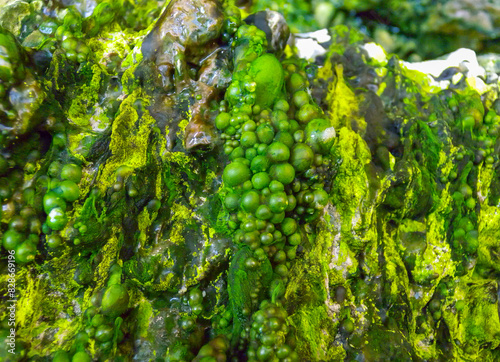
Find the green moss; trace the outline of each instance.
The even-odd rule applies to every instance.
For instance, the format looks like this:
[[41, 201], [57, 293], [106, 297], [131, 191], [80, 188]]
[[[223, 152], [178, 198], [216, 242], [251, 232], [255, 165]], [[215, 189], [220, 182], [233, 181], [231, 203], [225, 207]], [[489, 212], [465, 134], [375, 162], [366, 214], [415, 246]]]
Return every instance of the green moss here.
[[[53, 285], [43, 280], [22, 269], [17, 275], [16, 285], [23, 290], [19, 295], [16, 307], [16, 320], [18, 328], [16, 335], [22, 340], [32, 340], [33, 347], [29, 353], [29, 357], [44, 356], [52, 350], [68, 344], [68, 339], [75, 335], [80, 326], [78, 319], [76, 319], [71, 303], [76, 296], [77, 289], [72, 281], [72, 274], [62, 274], [54, 273]], [[32, 338], [45, 333], [55, 333], [54, 339], [49, 345], [40, 338]], [[51, 263], [57, 268], [61, 259], [54, 258]], [[60, 312], [67, 314], [65, 318], [60, 318]], [[47, 321], [39, 323], [42, 316]], [[66, 283], [62, 285], [57, 283]]]
[[147, 208], [144, 208], [141, 212], [138, 217], [138, 228], [140, 233], [139, 236], [139, 244], [144, 248], [147, 240], [147, 236], [148, 228], [150, 227], [151, 223], [154, 219], [151, 218]]
[[169, 241], [174, 244], [181, 244], [185, 241], [183, 233], [184, 229], [192, 224], [193, 220], [193, 212], [188, 208], [184, 205], [173, 203], [171, 211], [171, 220], [173, 220], [173, 227], [170, 233], [169, 237]]
[[119, 230], [115, 227], [112, 231], [112, 235], [103, 246], [100, 250], [100, 254], [102, 255], [102, 259], [94, 273], [94, 279], [96, 290], [100, 289], [104, 286], [109, 274], [110, 267], [119, 261], [118, 254], [120, 250], [123, 240]]
[[290, 323], [296, 330], [298, 341], [297, 350], [301, 356], [305, 356], [312, 360], [325, 360], [329, 359], [338, 360], [342, 360], [346, 357], [346, 353], [345, 349], [338, 345], [332, 343], [335, 337], [335, 333], [338, 327], [338, 323], [333, 322], [330, 315], [327, 312], [327, 306], [310, 306], [306, 309], [302, 309], [289, 318]]
[[497, 207], [488, 206], [484, 204], [481, 207], [481, 211], [478, 217], [479, 243], [478, 254], [478, 263], [489, 269], [493, 269], [496, 271], [500, 271], [500, 266], [497, 254], [498, 244], [500, 233], [498, 226], [500, 222], [500, 217]]
[[271, 280], [272, 274], [271, 264], [267, 258], [263, 261], [259, 270], [249, 270], [245, 268], [244, 263], [247, 258], [253, 256], [252, 251], [247, 248], [241, 248], [232, 258], [228, 273], [228, 292], [233, 313], [234, 314], [233, 321], [234, 326], [233, 331], [233, 336], [238, 338], [241, 332], [249, 323], [249, 314], [244, 310], [255, 312], [258, 306], [252, 303], [252, 299], [250, 296], [256, 285], [261, 285], [263, 290], [266, 290]]
[[498, 317], [497, 308], [491, 285], [489, 281], [470, 281], [466, 283], [459, 283], [455, 293], [456, 299], [466, 301], [465, 308], [459, 311], [451, 310], [445, 314], [445, 319], [450, 329], [450, 333], [455, 339], [455, 348], [454, 355], [463, 359], [472, 359], [477, 358], [483, 346], [487, 343], [493, 346], [498, 346], [500, 342], [498, 338], [498, 331], [500, 327]]

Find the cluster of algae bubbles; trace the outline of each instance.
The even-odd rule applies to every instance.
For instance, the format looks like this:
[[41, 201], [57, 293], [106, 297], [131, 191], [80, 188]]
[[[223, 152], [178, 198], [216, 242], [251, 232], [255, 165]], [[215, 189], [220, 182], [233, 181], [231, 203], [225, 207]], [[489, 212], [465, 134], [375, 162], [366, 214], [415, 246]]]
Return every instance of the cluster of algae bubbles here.
[[[307, 76], [303, 65], [296, 61], [281, 62], [271, 53], [247, 52], [235, 65], [236, 70], [215, 123], [224, 141], [224, 153], [229, 156], [230, 162], [223, 170], [224, 194], [224, 205], [230, 213], [228, 225], [233, 230], [233, 242], [237, 247], [236, 253], [245, 254], [238, 266], [246, 270], [244, 275], [257, 274], [254, 287], [249, 293], [251, 301], [238, 310], [238, 306], [233, 306], [236, 313], [240, 312], [243, 320], [251, 316], [251, 322], [242, 332], [242, 336], [250, 340], [246, 354], [250, 361], [265, 360], [296, 361], [300, 359], [287, 342], [288, 328], [286, 321], [287, 313], [281, 303], [289, 272], [303, 238], [299, 225], [314, 222], [321, 214], [328, 201], [328, 194], [325, 190], [328, 166], [332, 163], [329, 154], [334, 141], [335, 131], [309, 93]], [[246, 44], [245, 37], [252, 37], [252, 41], [265, 43], [265, 34], [254, 26], [244, 25], [238, 29], [236, 41], [236, 55], [240, 50], [238, 44]], [[269, 272], [261, 271], [268, 266]], [[260, 302], [262, 296], [267, 297], [264, 301]]]

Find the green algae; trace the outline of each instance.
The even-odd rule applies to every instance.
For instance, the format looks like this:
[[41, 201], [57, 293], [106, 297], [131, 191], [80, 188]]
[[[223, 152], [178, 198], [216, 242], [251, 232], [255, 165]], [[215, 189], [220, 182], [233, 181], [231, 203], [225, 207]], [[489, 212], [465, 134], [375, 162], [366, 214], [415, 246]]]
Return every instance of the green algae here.
[[[148, 141], [154, 119], [146, 114], [142, 116], [137, 128], [136, 123], [139, 119], [133, 105], [137, 98], [141, 99], [141, 92], [137, 90], [121, 104], [119, 116], [114, 120], [112, 128], [111, 139], [109, 146], [112, 155], [110, 160], [106, 163], [106, 167], [102, 171], [102, 179], [107, 180], [112, 179], [112, 174], [120, 165], [126, 165], [135, 169], [146, 165]], [[105, 184], [101, 185], [104, 189]]]
[[[41, 245], [33, 269], [27, 264], [18, 275], [21, 294], [19, 302], [18, 337], [30, 347], [29, 357], [47, 357], [59, 349], [72, 350], [74, 337], [87, 326], [82, 312], [91, 306], [92, 296], [107, 285], [113, 266], [123, 265], [123, 280], [130, 290], [130, 309], [113, 323], [115, 330], [110, 355], [142, 353], [139, 358], [191, 359], [207, 340], [200, 331], [209, 331], [211, 339], [222, 333], [233, 339], [229, 355], [242, 357], [237, 350], [247, 343], [241, 332], [251, 324], [249, 312], [256, 312], [262, 299], [278, 300], [284, 286], [283, 304], [288, 312], [289, 339], [302, 360], [342, 360], [394, 358], [399, 360], [426, 359], [496, 360], [499, 327], [496, 289], [498, 224], [498, 212], [493, 189], [497, 173], [495, 166], [472, 158], [481, 147], [479, 137], [486, 111], [493, 103], [472, 89], [444, 94], [429, 85], [426, 77], [399, 64], [393, 65], [367, 60], [357, 47], [363, 38], [343, 26], [334, 30], [334, 41], [325, 65], [319, 69], [318, 78], [328, 83], [323, 99], [325, 117], [336, 130], [335, 144], [327, 152], [333, 162], [324, 171], [329, 177], [329, 204], [318, 223], [304, 223], [300, 229], [305, 241], [293, 251], [299, 255], [290, 265], [288, 281], [265, 294], [272, 280], [272, 263], [266, 259], [257, 271], [248, 271], [242, 262], [251, 254], [245, 247], [233, 254], [234, 247], [226, 238], [235, 234], [229, 223], [231, 215], [223, 206], [228, 190], [220, 185], [221, 164], [227, 161], [215, 153], [185, 153], [180, 145], [168, 149], [166, 138], [174, 128], [154, 129], [157, 122], [146, 108], [155, 101], [136, 81], [134, 73], [141, 56], [126, 58], [122, 80], [125, 96], [115, 117], [103, 117], [98, 123], [110, 122], [109, 134], [100, 137], [90, 133], [91, 143], [83, 151], [84, 135], [70, 134], [67, 158], [76, 157], [87, 170], [79, 186], [82, 196], [67, 213], [71, 221], [61, 233], [66, 244], [61, 250], [48, 251]], [[101, 63], [85, 69], [85, 81], [77, 84], [78, 96], [62, 108], [79, 131], [89, 127], [90, 112], [108, 75]], [[376, 74], [380, 88], [372, 94], [364, 84], [357, 84], [347, 61], [336, 57], [355, 48], [362, 64]], [[55, 78], [45, 83], [61, 93], [73, 85], [62, 70], [68, 65], [54, 54], [51, 71]], [[465, 217], [478, 233], [477, 252], [452, 239]], [[202, 314], [195, 314], [183, 300], [196, 288], [205, 291]], [[90, 283], [74, 280], [76, 269], [88, 258], [93, 271]], [[391, 130], [383, 127], [383, 118], [397, 126], [395, 145], [376, 152]], [[465, 196], [456, 196], [464, 182], [473, 188], [474, 208], [467, 207]], [[375, 98], [383, 105], [381, 119], [370, 117], [367, 106]], [[87, 350], [96, 358], [102, 353], [99, 344], [92, 339]], [[190, 118], [182, 116], [176, 136], [180, 141]], [[109, 43], [98, 50], [118, 49], [124, 57], [131, 49]], [[258, 301], [252, 300], [251, 293], [256, 283], [262, 285]], [[461, 106], [454, 112], [440, 97], [453, 100]], [[133, 350], [133, 337], [150, 346]], [[88, 232], [77, 234], [76, 221], [88, 226]], [[475, 120], [474, 127], [463, 127], [463, 119], [470, 116]], [[131, 334], [122, 342], [117, 341], [119, 329]], [[39, 161], [35, 174], [44, 172], [47, 161]], [[195, 320], [192, 329], [181, 327], [186, 319]], [[158, 339], [165, 330], [173, 331], [167, 341]], [[118, 170], [125, 164], [131, 172], [121, 174]], [[35, 276], [47, 272], [52, 281]], [[256, 54], [260, 55], [262, 43], [255, 43]], [[229, 312], [229, 325], [220, 324]], [[113, 24], [102, 33], [118, 30]], [[105, 156], [101, 160], [94, 158], [94, 152]], [[54, 337], [36, 337], [47, 333]], [[11, 217], [1, 219], [5, 225]]]
[[234, 328], [233, 333], [235, 337], [238, 337], [245, 325], [248, 324], [249, 311], [255, 311], [257, 306], [252, 304], [252, 298], [249, 296], [254, 289], [256, 284], [262, 285], [263, 288], [269, 285], [272, 277], [272, 268], [269, 260], [265, 260], [261, 269], [256, 271], [245, 270], [244, 261], [253, 254], [248, 248], [241, 248], [232, 258], [228, 273], [228, 292], [231, 302], [231, 308], [234, 312]]
[[[339, 326], [338, 317], [334, 316], [339, 307], [331, 300], [334, 286], [345, 284], [344, 271], [350, 267], [348, 260], [335, 254], [339, 247], [335, 235], [339, 232], [326, 223], [319, 227], [319, 231], [315, 238], [310, 240], [311, 245], [308, 249], [306, 258], [291, 269], [291, 276], [285, 292], [285, 300], [291, 311], [290, 318], [290, 324], [295, 327], [295, 333], [297, 341], [297, 349], [300, 355], [307, 359], [316, 360], [322, 360], [330, 358], [342, 358], [346, 355], [344, 349], [331, 343]], [[307, 270], [302, 264], [307, 265]]]
[[101, 79], [103, 71], [99, 65], [95, 64], [91, 68], [92, 77], [88, 85], [83, 85], [80, 89], [81, 93], [73, 100], [68, 110], [69, 120], [79, 127], [84, 129], [89, 127], [89, 119], [88, 110], [94, 107], [101, 84]]
[[[332, 200], [336, 206], [341, 216], [341, 229], [340, 231], [354, 250], [363, 248], [362, 234], [370, 220], [370, 212], [363, 207], [363, 204], [371, 202], [369, 192], [368, 177], [365, 171], [365, 165], [370, 162], [370, 155], [365, 143], [361, 137], [356, 133], [345, 127], [340, 129], [339, 134], [338, 142], [334, 147], [333, 151], [337, 158], [341, 160], [341, 164], [338, 168], [336, 177], [338, 181], [333, 185], [332, 192], [333, 195]], [[359, 232], [360, 238], [356, 237]]]
[[328, 103], [328, 108], [330, 120], [335, 129], [339, 129], [345, 126], [352, 128], [362, 136], [366, 131], [366, 121], [356, 113], [361, 100], [346, 83], [343, 76], [343, 68], [341, 64], [332, 65], [328, 60], [327, 62], [320, 72], [319, 77], [327, 79], [334, 76], [334, 78], [330, 84], [326, 99]]
[[[401, 300], [401, 293], [405, 293], [410, 301], [411, 320], [415, 321], [436, 292], [434, 288], [449, 276], [453, 276], [457, 273], [455, 257], [452, 252], [453, 246], [444, 238], [450, 225], [449, 215], [454, 213], [453, 199], [448, 184], [443, 187], [433, 180], [441, 171], [447, 178], [454, 170], [453, 160], [458, 150], [452, 143], [458, 142], [446, 131], [447, 138], [440, 136], [425, 123], [412, 121], [409, 120], [404, 143], [407, 160], [404, 168], [406, 183], [400, 195], [396, 189], [388, 189], [384, 203], [392, 208], [396, 206], [397, 214], [391, 211], [384, 216], [383, 208], [378, 213], [384, 222], [380, 225], [387, 230], [377, 237], [382, 241], [385, 260], [384, 270], [388, 291], [387, 297], [392, 296], [392, 302], [407, 304]], [[457, 358], [472, 358], [478, 352], [477, 346], [488, 340], [482, 328], [486, 323], [480, 319], [484, 309], [489, 307], [481, 305], [469, 321], [457, 320], [457, 312], [448, 312], [447, 306], [451, 307], [453, 298], [448, 296], [448, 302], [441, 306], [452, 335], [451, 341], [469, 342], [469, 346], [465, 350], [457, 344], [449, 353]], [[419, 358], [432, 359], [446, 352], [435, 342], [426, 347], [425, 336], [433, 330], [429, 325], [423, 332], [416, 322], [407, 321], [403, 326], [411, 330], [417, 326], [421, 330], [417, 333], [409, 335], [409, 340]], [[482, 120], [484, 108], [478, 104], [478, 94], [471, 90], [464, 107], [460, 110], [462, 116], [470, 114]], [[410, 76], [419, 82], [418, 88], [410, 87], [409, 90], [423, 100], [432, 100], [430, 94], [437, 93], [436, 89], [427, 87], [422, 77], [415, 74]], [[478, 183], [485, 194], [488, 194], [488, 184], [491, 177], [491, 169], [480, 165]], [[422, 110], [415, 106], [419, 102], [406, 102], [405, 114], [421, 117]], [[419, 222], [408, 219], [422, 212], [426, 210], [424, 220]], [[394, 216], [400, 225], [397, 230], [391, 231], [388, 221], [394, 222]], [[466, 167], [464, 173], [458, 177], [468, 183]], [[409, 160], [417, 156], [419, 164], [408, 164]], [[396, 162], [396, 166], [392, 171], [401, 172], [401, 163]], [[489, 213], [488, 208], [481, 207], [480, 215]], [[451, 329], [451, 325], [460, 326], [461, 332]], [[411, 144], [417, 145], [425, 152], [418, 152]], [[470, 273], [462, 278], [467, 279], [474, 276]], [[479, 336], [471, 342], [472, 335]], [[406, 77], [411, 74], [403, 71]], [[421, 294], [417, 299], [412, 296]], [[405, 201], [399, 204], [398, 199]], [[388, 76], [381, 72], [380, 76]], [[424, 207], [426, 202], [430, 206]]]

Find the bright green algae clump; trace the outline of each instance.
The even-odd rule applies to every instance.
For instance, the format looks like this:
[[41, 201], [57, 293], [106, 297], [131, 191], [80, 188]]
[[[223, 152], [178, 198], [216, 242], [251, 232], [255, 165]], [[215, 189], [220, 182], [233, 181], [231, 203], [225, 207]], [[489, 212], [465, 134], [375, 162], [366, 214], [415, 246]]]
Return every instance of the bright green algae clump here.
[[[254, 26], [241, 23], [240, 11], [229, 3], [221, 7], [218, 32], [207, 34], [222, 52], [200, 69], [182, 69], [183, 62], [193, 68], [201, 54], [176, 53], [179, 67], [155, 69], [150, 60], [142, 61], [141, 43], [159, 14], [156, 1], [102, 1], [90, 12], [77, 2], [49, 16], [33, 3], [23, 29], [12, 36], [2, 29], [0, 41], [5, 43], [1, 73], [2, 125], [0, 169], [2, 268], [9, 252], [15, 251], [17, 274], [16, 355], [0, 350], [1, 360], [131, 360], [203, 361], [246, 360], [274, 361], [331, 360], [497, 360], [499, 342], [497, 241], [499, 236], [498, 132], [500, 127], [498, 88], [493, 84], [479, 94], [468, 79], [454, 85], [455, 90], [437, 91], [421, 73], [407, 70], [397, 58], [374, 62], [361, 49], [363, 36], [342, 26], [334, 29], [329, 55], [320, 67], [268, 52], [266, 33]], [[218, 133], [208, 149], [186, 152], [183, 141], [208, 93], [206, 86], [218, 88], [203, 117]], [[3, 310], [0, 335], [6, 338], [9, 332], [7, 308]], [[8, 301], [6, 271], [1, 276], [2, 302]], [[168, 38], [162, 45], [176, 50], [177, 43]], [[13, 97], [26, 92], [39, 97]], [[11, 72], [15, 62], [25, 65]], [[35, 30], [33, 19], [44, 25]]]

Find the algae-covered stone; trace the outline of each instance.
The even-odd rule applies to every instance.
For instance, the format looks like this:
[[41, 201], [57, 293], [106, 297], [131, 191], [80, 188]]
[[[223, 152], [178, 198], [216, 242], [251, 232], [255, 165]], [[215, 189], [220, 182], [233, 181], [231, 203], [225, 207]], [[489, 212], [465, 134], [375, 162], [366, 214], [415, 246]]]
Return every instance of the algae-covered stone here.
[[47, 110], [42, 107], [46, 94], [35, 79], [30, 77], [20, 84], [12, 88], [9, 93], [9, 100], [13, 108], [17, 112], [17, 117], [13, 125], [13, 131], [15, 135], [22, 135], [33, 129], [38, 123], [42, 121], [43, 117], [47, 114]]
[[[18, 77], [10, 60], [27, 55], [11, 35], [2, 38], [15, 48], [4, 48], [1, 91], [2, 142], [20, 113], [40, 117], [42, 123], [32, 122], [0, 152], [0, 196], [2, 203], [2, 258], [6, 271], [15, 250], [17, 312], [16, 358], [39, 360], [221, 360], [229, 359], [310, 361], [351, 360], [498, 360], [500, 325], [498, 314], [499, 164], [500, 102], [498, 89], [489, 72], [473, 78], [470, 65], [458, 64], [431, 78], [389, 54], [374, 62], [364, 36], [344, 26], [331, 29], [331, 50], [313, 64], [295, 57], [291, 46], [282, 57], [266, 54], [275, 47], [255, 25], [240, 25], [241, 11], [233, 5], [200, 0], [170, 1], [161, 16], [157, 1], [55, 1], [49, 10], [39, 0], [30, 2], [41, 24], [37, 29], [49, 38], [46, 51], [50, 65], [45, 68], [22, 59], [26, 71]], [[191, 131], [216, 124], [210, 149], [187, 151], [182, 138], [193, 118]], [[47, 116], [31, 102], [29, 89], [36, 98], [51, 100]], [[28, 22], [20, 38], [27, 44], [40, 36]], [[88, 57], [75, 61], [72, 45], [89, 48]], [[305, 13], [316, 4], [295, 0], [288, 3], [302, 6], [295, 14]], [[354, 10], [380, 2], [345, 1]], [[140, 61], [140, 48], [144, 37], [152, 52]], [[0, 337], [7, 338], [8, 315], [0, 322]], [[218, 7], [214, 18], [201, 10]], [[166, 54], [170, 46], [179, 51]], [[35, 48], [28, 55], [38, 57]]]
[[266, 37], [270, 52], [274, 53], [278, 56], [281, 55], [286, 45], [290, 35], [290, 31], [287, 22], [283, 15], [279, 12], [267, 9], [250, 15], [244, 20], [248, 24], [253, 24], [266, 33]]
[[0, 6], [3, 9], [0, 13], [0, 25], [9, 31], [17, 36], [20, 34], [23, 20], [27, 17], [32, 13], [32, 9], [29, 2], [17, 0], [8, 0], [3, 2]]

